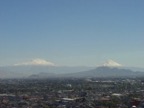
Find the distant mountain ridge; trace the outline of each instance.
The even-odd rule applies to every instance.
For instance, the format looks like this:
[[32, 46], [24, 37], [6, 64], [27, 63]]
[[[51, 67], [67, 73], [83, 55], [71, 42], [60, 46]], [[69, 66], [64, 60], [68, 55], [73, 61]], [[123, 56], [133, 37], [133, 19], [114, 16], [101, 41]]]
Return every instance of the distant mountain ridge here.
[[74, 77], [78, 78], [91, 77], [135, 77], [144, 76], [144, 69], [142, 68], [131, 68], [122, 66], [121, 64], [111, 60], [106, 61], [105, 63], [97, 67], [76, 66], [71, 67], [69, 66], [58, 66], [51, 62], [41, 59], [34, 59], [34, 60], [13, 65], [14, 66], [1, 66], [0, 69], [0, 78], [39, 78], [62, 77]]
[[84, 77], [131, 77], [144, 76], [144, 72], [134, 71], [133, 71], [129, 69], [125, 69], [113, 67], [100, 66], [102, 67], [98, 67], [94, 69], [87, 71], [75, 73], [65, 75], [67, 76], [65, 77], [81, 77], [79, 78]]
[[40, 76], [38, 75], [42, 74], [48, 77], [49, 76], [51, 77], [55, 75], [55, 76], [61, 74], [75, 73], [77, 72], [89, 70], [94, 68], [93, 67], [79, 66], [75, 67], [65, 66], [55, 66], [39, 65], [18, 65], [16, 66], [4, 66], [0, 67], [0, 78], [26, 78], [30, 76]]
[[44, 78], [55, 77], [53, 78], [57, 77], [70, 78], [72, 77], [73, 78], [83, 78], [96, 77], [94, 78], [99, 77], [97, 78], [102, 77], [141, 77], [143, 76], [144, 78], [144, 72], [137, 71], [133, 71], [129, 69], [125, 69], [114, 67], [100, 66], [102, 67], [97, 67], [97, 68], [86, 71], [84, 71], [73, 73], [57, 74], [41, 73], [34, 76], [33, 75], [29, 77], [32, 78]]

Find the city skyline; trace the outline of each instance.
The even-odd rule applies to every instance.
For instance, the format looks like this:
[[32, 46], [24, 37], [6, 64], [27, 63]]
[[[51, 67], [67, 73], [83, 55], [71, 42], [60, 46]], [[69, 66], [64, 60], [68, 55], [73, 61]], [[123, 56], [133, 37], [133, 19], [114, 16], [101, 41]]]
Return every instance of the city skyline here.
[[62, 1], [56, 0], [52, 1], [46, 0], [41, 1], [37, 0], [32, 0], [30, 1], [26, 0], [22, 1], [16, 0], [11, 1], [7, 0], [5, 1], [0, 1], [0, 50], [0, 65], [11, 65], [28, 61], [34, 59], [40, 58], [59, 65], [78, 66], [95, 66], [100, 64], [109, 59], [111, 59], [125, 66], [142, 67], [144, 68], [144, 47], [143, 49], [144, 44], [143, 39], [144, 41], [144, 16], [143, 12], [144, 8], [143, 6], [144, 2], [143, 0], [136, 1], [132, 0], [123, 1], [125, 0], [117, 1], [111, 0], [107, 1], [105, 0], [101, 1], [95, 0], [87, 1], [89, 0], [71, 0], [73, 1], [61, 0]]

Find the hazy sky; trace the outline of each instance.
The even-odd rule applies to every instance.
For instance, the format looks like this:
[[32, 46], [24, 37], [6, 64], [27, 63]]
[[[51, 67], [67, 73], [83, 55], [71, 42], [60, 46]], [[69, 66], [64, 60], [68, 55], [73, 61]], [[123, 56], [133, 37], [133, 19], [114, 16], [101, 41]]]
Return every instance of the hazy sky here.
[[87, 65], [85, 66], [97, 65], [103, 62], [108, 59], [112, 59], [124, 65], [129, 66], [133, 66], [144, 67], [144, 0], [1, 0], [0, 3], [0, 65], [5, 65], [14, 64], [20, 62], [26, 61], [30, 59], [41, 58], [55, 63], [59, 65]]

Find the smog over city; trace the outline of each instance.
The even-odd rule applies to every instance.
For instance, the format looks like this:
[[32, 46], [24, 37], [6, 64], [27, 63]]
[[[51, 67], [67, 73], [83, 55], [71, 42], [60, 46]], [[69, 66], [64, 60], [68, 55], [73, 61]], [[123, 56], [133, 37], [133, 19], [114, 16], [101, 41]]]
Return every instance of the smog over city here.
[[144, 108], [144, 31], [144, 0], [72, 0], [4, 0], [0, 2], [0, 108]]

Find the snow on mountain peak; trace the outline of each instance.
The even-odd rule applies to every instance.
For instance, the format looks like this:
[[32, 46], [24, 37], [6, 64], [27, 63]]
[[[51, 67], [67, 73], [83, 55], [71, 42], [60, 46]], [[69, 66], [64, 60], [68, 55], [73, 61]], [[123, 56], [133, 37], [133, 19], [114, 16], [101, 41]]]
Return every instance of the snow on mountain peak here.
[[34, 59], [30, 61], [29, 61], [16, 64], [14, 64], [15, 66], [26, 65], [24, 66], [31, 65], [38, 65], [51, 66], [55, 66], [55, 64], [46, 60], [42, 59]]
[[105, 62], [102, 66], [109, 67], [121, 67], [122, 65], [112, 60], [109, 60]]

